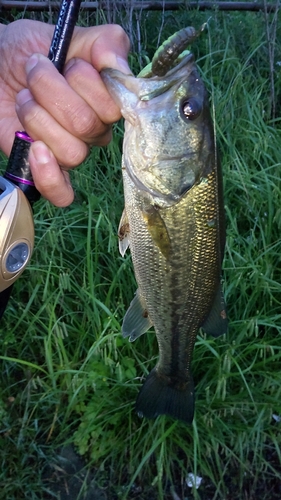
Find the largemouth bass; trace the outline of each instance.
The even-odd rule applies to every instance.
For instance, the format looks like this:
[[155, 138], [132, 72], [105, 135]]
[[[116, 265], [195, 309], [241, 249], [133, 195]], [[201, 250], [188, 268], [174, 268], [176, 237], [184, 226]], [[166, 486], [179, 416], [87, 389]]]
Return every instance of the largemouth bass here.
[[130, 248], [138, 290], [125, 316], [122, 328], [123, 335], [133, 341], [154, 325], [159, 347], [159, 361], [147, 378], [137, 398], [136, 409], [139, 415], [151, 418], [164, 414], [188, 423], [192, 423], [194, 412], [194, 386], [191, 370], [191, 358], [199, 327], [216, 337], [226, 332], [227, 322], [224, 301], [221, 288], [221, 266], [224, 252], [225, 236], [221, 173], [206, 91], [191, 53], [183, 51], [187, 44], [199, 35], [193, 28], [185, 28], [169, 39], [156, 53], [152, 62], [137, 78], [112, 69], [106, 69], [101, 72], [103, 80], [109, 91], [118, 104], [125, 119], [125, 129], [122, 166], [125, 201], [125, 207], [119, 227], [119, 247], [122, 255]]

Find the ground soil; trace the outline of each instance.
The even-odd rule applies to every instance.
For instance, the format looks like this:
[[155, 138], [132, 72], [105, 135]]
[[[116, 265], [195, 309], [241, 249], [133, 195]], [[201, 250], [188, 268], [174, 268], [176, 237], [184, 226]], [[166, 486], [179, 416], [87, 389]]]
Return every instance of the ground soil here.
[[[117, 488], [114, 484], [103, 482], [102, 489], [96, 480], [96, 472], [89, 471], [86, 464], [83, 459], [76, 454], [72, 446], [66, 446], [60, 450], [54, 462], [45, 475], [44, 483], [50, 494], [46, 493], [44, 497], [47, 500], [56, 498], [60, 500], [122, 500], [122, 487]], [[281, 500], [281, 483], [279, 479], [273, 477], [264, 482], [264, 480], [260, 480], [253, 485], [253, 480], [246, 481], [242, 493], [238, 487], [233, 470], [226, 478], [225, 483], [226, 488], [229, 492], [224, 498], [216, 495], [216, 488], [206, 480], [203, 480], [198, 493], [197, 499], [206, 500]], [[159, 500], [157, 490], [147, 485], [134, 485], [126, 500]], [[165, 500], [195, 500], [190, 488], [180, 485], [175, 485], [172, 487], [167, 485], [167, 491], [165, 496]], [[276, 464], [278, 469], [281, 464]], [[124, 492], [126, 489], [126, 485], [124, 485]]]

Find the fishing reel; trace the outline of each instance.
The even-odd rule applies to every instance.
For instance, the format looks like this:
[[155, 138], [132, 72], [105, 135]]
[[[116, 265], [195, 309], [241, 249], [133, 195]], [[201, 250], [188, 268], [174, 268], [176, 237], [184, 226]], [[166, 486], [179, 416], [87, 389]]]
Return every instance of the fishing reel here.
[[3, 177], [0, 177], [0, 292], [12, 285], [24, 270], [30, 260], [34, 246], [34, 229], [33, 216], [30, 204], [26, 197], [19, 187]]
[[29, 152], [32, 139], [24, 132], [16, 132], [13, 145], [4, 176], [0, 178], [0, 310], [1, 308], [1, 292], [5, 290], [12, 285], [24, 270], [29, 262], [34, 248], [34, 227], [32, 207], [33, 203], [40, 198], [40, 194], [35, 187], [32, 177], [28, 159]]

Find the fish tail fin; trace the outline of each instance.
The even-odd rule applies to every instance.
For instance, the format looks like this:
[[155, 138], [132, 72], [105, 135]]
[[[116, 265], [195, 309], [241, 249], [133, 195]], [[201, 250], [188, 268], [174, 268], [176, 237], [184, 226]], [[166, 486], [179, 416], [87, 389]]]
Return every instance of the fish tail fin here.
[[184, 384], [182, 388], [178, 388], [175, 384], [168, 383], [168, 378], [159, 375], [156, 369], [153, 369], [147, 378], [137, 397], [136, 406], [136, 410], [139, 416], [149, 418], [154, 418], [160, 415], [165, 414], [170, 416], [175, 419], [183, 421], [186, 423], [191, 424], [194, 416], [194, 385], [192, 377]]

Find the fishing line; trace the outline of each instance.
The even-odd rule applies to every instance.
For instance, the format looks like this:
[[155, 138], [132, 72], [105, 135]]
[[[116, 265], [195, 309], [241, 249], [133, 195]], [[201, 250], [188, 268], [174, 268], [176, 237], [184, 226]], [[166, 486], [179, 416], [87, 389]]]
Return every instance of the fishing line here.
[[[212, 43], [211, 30], [209, 24], [210, 19], [211, 21], [211, 16], [206, 23], [208, 27], [208, 37], [210, 64], [210, 70], [211, 92], [211, 100], [212, 118], [213, 122], [214, 138], [215, 160], [217, 166], [219, 160], [218, 156], [217, 135], [216, 117], [215, 100], [215, 91], [213, 75], [212, 66]], [[218, 194], [217, 197], [218, 199]]]
[[214, 84], [212, 66], [212, 46], [211, 29], [209, 23], [209, 22], [212, 18], [210, 17], [205, 24], [207, 25], [208, 29], [208, 42], [209, 48], [208, 46], [210, 61], [211, 61], [210, 66], [210, 72], [211, 90], [211, 94], [212, 104], [211, 102], [212, 115], [214, 126], [214, 132], [215, 152], [215, 157], [216, 163], [218, 159], [217, 150], [217, 141], [216, 120], [215, 99]]

